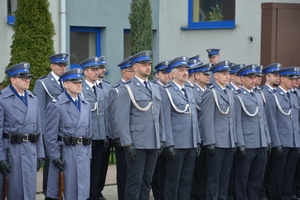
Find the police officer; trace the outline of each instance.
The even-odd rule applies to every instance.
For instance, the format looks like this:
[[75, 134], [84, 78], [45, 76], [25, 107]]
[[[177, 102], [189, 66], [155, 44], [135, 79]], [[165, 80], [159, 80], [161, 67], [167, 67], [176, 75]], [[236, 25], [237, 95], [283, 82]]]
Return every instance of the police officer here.
[[265, 107], [269, 130], [272, 143], [272, 153], [271, 157], [272, 163], [270, 187], [271, 187], [271, 199], [291, 199], [293, 192], [293, 183], [300, 143], [299, 128], [299, 120], [298, 116], [299, 108], [298, 101], [296, 95], [289, 92], [293, 85], [293, 79], [298, 77], [299, 67], [290, 67], [279, 70], [280, 81], [280, 85], [275, 93], [266, 97], [266, 103]]
[[91, 108], [89, 102], [82, 97], [80, 95], [82, 88], [82, 69], [76, 68], [66, 72], [61, 75], [61, 79], [65, 90], [62, 94], [58, 96], [58, 101], [49, 103], [47, 108], [45, 132], [44, 138], [47, 151], [50, 159], [48, 183], [46, 197], [53, 199], [58, 199], [58, 192], [59, 172], [63, 170], [64, 178], [64, 199], [72, 199], [85, 200], [89, 197], [90, 185], [90, 170], [91, 148], [92, 125], [91, 112]]
[[109, 90], [113, 88], [112, 87], [110, 83], [104, 79], [106, 72], [106, 66], [107, 68], [106, 62], [106, 58], [105, 56], [101, 56], [103, 63], [99, 66], [98, 71], [98, 78], [97, 83], [100, 88], [101, 89], [104, 96], [105, 112], [105, 117], [106, 119], [105, 126], [107, 130], [106, 131], [108, 137], [107, 138], [108, 143], [105, 147], [101, 161], [101, 172], [99, 182], [100, 191], [99, 192], [100, 200], [106, 200], [102, 193], [103, 189], [104, 189], [107, 172], [109, 160], [110, 150], [111, 145], [112, 147], [112, 142], [111, 137], [109, 124], [107, 120], [108, 97]]
[[7, 197], [12, 200], [17, 199], [35, 199], [36, 191], [36, 184], [37, 172], [42, 164], [42, 159], [44, 156], [44, 150], [41, 133], [41, 129], [39, 112], [38, 101], [35, 95], [28, 90], [31, 78], [31, 75], [29, 70], [30, 64], [26, 62], [23, 62], [10, 67], [5, 71], [7, 74], [10, 81], [10, 85], [3, 89], [0, 93], [0, 130], [1, 134], [0, 147], [0, 195], [3, 196], [3, 182], [4, 176], [8, 176], [8, 193]]
[[111, 128], [111, 135], [115, 149], [116, 161], [117, 175], [116, 173], [117, 179], [118, 200], [124, 200], [125, 195], [125, 191], [127, 171], [127, 166], [125, 154], [124, 149], [121, 145], [120, 143], [120, 139], [119, 134], [116, 128], [117, 125], [116, 116], [118, 114], [116, 111], [116, 100], [118, 95], [119, 87], [134, 77], [134, 71], [132, 67], [132, 65], [129, 59], [129, 57], [126, 57], [118, 66], [120, 67], [122, 76], [122, 80], [118, 81], [114, 86], [109, 92], [108, 105], [108, 119], [109, 125]]
[[119, 134], [121, 143], [125, 151], [127, 162], [127, 176], [125, 194], [125, 200], [149, 199], [150, 187], [151, 181], [159, 151], [165, 140], [164, 125], [162, 112], [161, 97], [158, 86], [147, 80], [151, 72], [151, 66], [150, 51], [143, 51], [136, 54], [130, 58], [133, 68], [135, 72], [135, 76], [132, 80], [127, 82], [119, 87], [119, 91], [116, 103], [116, 112], [117, 130]]
[[264, 66], [260, 65], [256, 67], [256, 73], [257, 73], [256, 75], [254, 87], [255, 88], [261, 89], [260, 85], [262, 80], [263, 75], [262, 71], [263, 67]]
[[236, 64], [230, 67], [230, 83], [228, 84], [229, 90], [230, 88], [233, 92], [237, 90], [241, 87], [242, 81], [241, 83], [241, 78], [237, 73], [241, 68], [245, 67], [245, 64]]
[[[154, 173], [152, 178], [151, 187], [154, 198], [155, 199], [163, 200], [164, 198], [164, 186], [166, 170], [166, 160], [164, 154], [160, 154], [158, 157]], [[168, 67], [169, 61], [165, 61], [158, 63], [154, 68], [156, 71], [155, 75], [157, 79], [157, 80], [152, 81], [155, 83], [161, 88], [169, 82], [169, 77], [166, 71]]]
[[197, 118], [196, 103], [192, 88], [189, 84], [185, 84], [188, 77], [188, 70], [189, 66], [187, 63], [188, 57], [182, 56], [172, 60], [169, 64], [169, 67], [174, 78], [168, 85], [164, 86], [161, 92], [162, 97], [166, 136], [165, 150], [166, 160], [167, 158], [166, 167], [165, 187], [164, 194], [164, 199], [168, 200], [175, 199], [189, 199], [190, 195], [195, 160], [196, 154], [200, 155], [200, 145], [201, 141], [200, 136]]
[[263, 181], [263, 176], [267, 158], [267, 147], [271, 144], [264, 107], [264, 103], [259, 91], [254, 91], [253, 88], [255, 84], [257, 73], [257, 66], [253, 64], [244, 67], [236, 72], [241, 77], [242, 85], [240, 89], [235, 92], [235, 106], [236, 132], [238, 133], [237, 144], [237, 150], [235, 154], [235, 200], [255, 199], [259, 199], [261, 186]]
[[90, 182], [90, 199], [99, 199], [99, 195], [100, 189], [98, 184], [100, 179], [101, 165], [102, 158], [105, 148], [105, 144], [107, 147], [107, 133], [106, 128], [105, 111], [104, 96], [103, 91], [97, 85], [96, 81], [98, 78], [98, 69], [103, 62], [102, 57], [90, 57], [81, 62], [80, 65], [83, 69], [85, 80], [82, 84], [82, 94], [85, 99], [89, 102], [91, 106], [92, 120], [92, 133], [93, 137], [92, 142], [92, 156], [90, 170], [91, 175]]
[[[191, 193], [190, 200], [196, 200], [200, 199], [201, 200], [205, 199], [206, 189], [206, 174], [205, 149], [202, 148], [200, 155], [196, 158], [195, 163], [193, 178]], [[194, 94], [196, 102], [199, 130], [201, 130], [201, 126], [200, 115], [201, 110], [200, 106], [202, 101], [202, 97], [207, 85], [210, 83], [210, 77], [211, 73], [210, 69], [211, 65], [210, 63], [204, 65], [200, 63], [194, 66], [194, 70], [195, 82], [193, 89]]]
[[[66, 70], [68, 55], [69, 54], [63, 53], [58, 53], [60, 54], [56, 54], [49, 57], [50, 62], [51, 72], [46, 76], [40, 77], [35, 83], [34, 89], [34, 93], [37, 97], [38, 99], [38, 103], [40, 110], [41, 120], [42, 132], [44, 132], [46, 117], [46, 109], [49, 102], [53, 102], [57, 101], [57, 97], [63, 92], [63, 88], [62, 83], [60, 79], [60, 77]], [[45, 196], [47, 189], [47, 183], [49, 163], [49, 158], [47, 155], [47, 151], [46, 153], [45, 162], [43, 168], [43, 192]]]
[[234, 99], [232, 91], [225, 87], [229, 82], [229, 69], [230, 71], [229, 61], [223, 61], [212, 66], [211, 69], [215, 82], [206, 89], [203, 95], [201, 106], [200, 119], [201, 123], [201, 132], [203, 136], [203, 144], [206, 149], [207, 177], [207, 186], [206, 199], [223, 200], [227, 199], [228, 187], [230, 173], [233, 160], [233, 157], [236, 140], [236, 133], [234, 127]]
[[[266, 80], [265, 84], [261, 87], [257, 88], [260, 92], [264, 101], [265, 105], [267, 103], [266, 100], [267, 96], [271, 95], [275, 92], [277, 87], [280, 83], [280, 79], [278, 71], [281, 69], [282, 65], [279, 63], [274, 63], [269, 65], [268, 65], [263, 68], [262, 71], [265, 76], [265, 80]], [[261, 197], [260, 200], [268, 200], [268, 198], [270, 198], [271, 193], [270, 189], [271, 169], [272, 165], [270, 157], [270, 152], [268, 152], [267, 164], [265, 170], [264, 180], [262, 185], [260, 197]]]
[[165, 85], [169, 82], [169, 77], [167, 71], [167, 69], [169, 61], [164, 61], [162, 62], [161, 62], [154, 67], [154, 68], [156, 71], [155, 76], [156, 78], [157, 79], [152, 82], [157, 83], [158, 83], [160, 87], [161, 87]]
[[197, 56], [190, 57], [188, 60], [189, 69], [188, 70], [188, 75], [189, 73], [187, 83], [191, 86], [193, 86], [195, 82], [194, 72], [193, 68], [195, 65], [196, 64], [203, 64], [203, 63], [200, 59], [200, 55], [195, 55]]
[[209, 62], [213, 65], [214, 65], [220, 62], [220, 49], [208, 49], [206, 50], [208, 54]]

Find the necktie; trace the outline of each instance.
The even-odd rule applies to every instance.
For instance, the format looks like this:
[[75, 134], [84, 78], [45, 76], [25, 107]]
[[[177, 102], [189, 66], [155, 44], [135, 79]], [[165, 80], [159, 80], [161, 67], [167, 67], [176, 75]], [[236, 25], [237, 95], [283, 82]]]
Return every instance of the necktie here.
[[223, 89], [224, 94], [227, 95], [227, 93], [226, 89]]
[[288, 92], [286, 93], [290, 101], [290, 93]]
[[185, 88], [183, 88], [181, 89], [186, 98], [188, 99]]
[[99, 82], [99, 85], [101, 89], [103, 89], [102, 84], [102, 82]]
[[62, 90], [64, 91], [63, 84], [61, 79], [58, 79], [59, 84]]
[[25, 103], [25, 99], [24, 95], [20, 95], [21, 100]]
[[147, 81], [144, 81], [145, 88], [148, 90], [151, 95], [152, 95], [151, 89], [148, 87]]
[[97, 98], [96, 86], [95, 85], [91, 88], [93, 88], [95, 95]]
[[78, 101], [79, 100], [75, 99], [75, 105], [78, 109]]

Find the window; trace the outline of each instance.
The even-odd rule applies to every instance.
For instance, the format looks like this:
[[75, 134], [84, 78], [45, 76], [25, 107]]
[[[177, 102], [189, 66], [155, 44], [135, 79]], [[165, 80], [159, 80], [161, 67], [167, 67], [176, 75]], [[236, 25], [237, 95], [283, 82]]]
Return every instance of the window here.
[[79, 66], [75, 64], [78, 64], [85, 59], [89, 57], [96, 56], [101, 56], [101, 29], [99, 28], [87, 27], [71, 27], [70, 30], [70, 60], [71, 68], [77, 67]]
[[226, 29], [235, 28], [235, 0], [189, 0], [188, 11], [188, 27], [181, 28], [182, 30], [203, 29]]
[[17, 9], [17, 0], [7, 0], [7, 22], [9, 25], [13, 25], [15, 21], [15, 13]]

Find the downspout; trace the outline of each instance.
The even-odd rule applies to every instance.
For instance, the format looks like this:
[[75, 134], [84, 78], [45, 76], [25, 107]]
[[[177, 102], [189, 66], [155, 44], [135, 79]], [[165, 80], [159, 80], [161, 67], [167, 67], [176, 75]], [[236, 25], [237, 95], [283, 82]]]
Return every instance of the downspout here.
[[61, 41], [60, 44], [61, 42], [60, 52], [62, 53], [66, 53], [66, 37], [67, 39], [66, 34], [66, 0], [60, 0], [60, 22], [61, 28], [60, 26], [61, 32], [61, 38], [60, 36]]

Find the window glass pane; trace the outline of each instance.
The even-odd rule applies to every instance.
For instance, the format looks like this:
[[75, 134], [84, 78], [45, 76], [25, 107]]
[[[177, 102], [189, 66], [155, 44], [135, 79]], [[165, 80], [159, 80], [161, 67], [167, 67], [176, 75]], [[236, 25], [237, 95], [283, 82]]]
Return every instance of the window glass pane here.
[[94, 32], [70, 32], [70, 64], [77, 64], [85, 59], [89, 57], [96, 56], [96, 33]]
[[14, 16], [17, 9], [17, 0], [7, 0], [7, 15], [10, 16]]
[[192, 18], [193, 22], [205, 22], [218, 21], [231, 20], [235, 20], [235, 0], [192, 0], [193, 2], [193, 9], [192, 7], [193, 14]]

